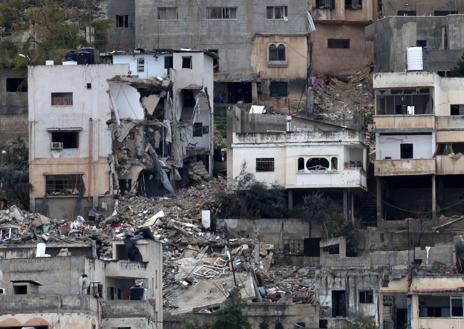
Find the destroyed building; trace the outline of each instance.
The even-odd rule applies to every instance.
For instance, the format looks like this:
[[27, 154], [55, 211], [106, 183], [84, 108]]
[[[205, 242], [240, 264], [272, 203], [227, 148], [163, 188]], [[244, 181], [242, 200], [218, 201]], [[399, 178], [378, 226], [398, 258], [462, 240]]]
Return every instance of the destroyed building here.
[[228, 176], [229, 182], [237, 178], [243, 171], [253, 174], [256, 180], [270, 185], [276, 184], [285, 188], [288, 192], [289, 207], [293, 208], [293, 195], [316, 190], [332, 191], [342, 196], [344, 213], [345, 217], [354, 220], [354, 214], [355, 194], [366, 190], [367, 148], [364, 137], [361, 131], [331, 122], [300, 115], [291, 116], [245, 113], [236, 106], [229, 116], [230, 125], [228, 147]]
[[374, 87], [376, 95], [376, 114], [374, 118], [376, 139], [376, 159], [374, 164], [377, 181], [377, 204], [378, 220], [387, 220], [411, 217], [434, 217], [442, 214], [446, 215], [461, 214], [463, 210], [461, 203], [463, 171], [462, 158], [463, 133], [462, 116], [464, 78], [445, 78], [433, 73], [419, 71], [414, 72], [374, 73]]
[[372, 42], [367, 39], [364, 32], [365, 27], [377, 19], [377, 1], [371, 0], [308, 0], [312, 16], [315, 23], [316, 30], [310, 34], [309, 39], [311, 50], [311, 67], [312, 75], [348, 75], [362, 70], [370, 66], [373, 60], [373, 51]]
[[162, 310], [162, 248], [159, 242], [143, 239], [135, 242], [141, 256], [140, 261], [128, 260], [128, 250], [122, 243], [116, 242], [113, 246], [113, 257], [105, 260], [96, 258], [95, 243], [70, 243], [8, 244], [0, 246], [0, 328], [54, 328], [58, 329], [79, 328], [91, 329], [96, 328], [110, 329], [115, 328], [152, 329], [161, 329], [163, 317]]

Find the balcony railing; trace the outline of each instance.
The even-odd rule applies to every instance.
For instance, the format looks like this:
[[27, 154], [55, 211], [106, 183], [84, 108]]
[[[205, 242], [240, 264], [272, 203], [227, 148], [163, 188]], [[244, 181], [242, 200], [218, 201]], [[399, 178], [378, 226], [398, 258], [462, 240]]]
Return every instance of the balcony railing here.
[[401, 159], [397, 160], [375, 160], [375, 176], [384, 176], [417, 175], [428, 175], [435, 174], [435, 159]]
[[287, 181], [286, 188], [360, 188], [364, 189], [367, 187], [366, 178], [366, 173], [360, 168], [353, 168], [349, 169], [339, 170], [303, 171], [295, 173], [293, 177], [287, 177]]
[[436, 157], [436, 175], [447, 175], [460, 174], [464, 174], [464, 156], [454, 155], [455, 156], [447, 155], [440, 155]]
[[433, 130], [435, 127], [435, 119], [434, 115], [375, 115], [374, 118], [375, 127], [377, 130], [388, 129], [427, 129]]

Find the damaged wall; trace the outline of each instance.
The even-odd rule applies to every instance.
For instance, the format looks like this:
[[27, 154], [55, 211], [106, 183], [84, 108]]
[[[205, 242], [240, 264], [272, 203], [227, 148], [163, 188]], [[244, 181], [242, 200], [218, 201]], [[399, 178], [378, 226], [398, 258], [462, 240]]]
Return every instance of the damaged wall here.
[[462, 14], [464, 11], [464, 0], [443, 0], [439, 1], [433, 0], [383, 0], [381, 3], [381, 8], [380, 8], [382, 16], [401, 16], [398, 12], [405, 11], [414, 11], [415, 15], [412, 16], [433, 16], [438, 11], [456, 11], [456, 13]]

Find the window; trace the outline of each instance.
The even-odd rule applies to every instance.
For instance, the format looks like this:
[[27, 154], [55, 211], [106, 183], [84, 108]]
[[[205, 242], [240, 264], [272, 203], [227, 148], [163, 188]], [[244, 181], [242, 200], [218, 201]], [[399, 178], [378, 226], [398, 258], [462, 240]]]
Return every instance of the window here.
[[267, 19], [286, 19], [288, 15], [288, 7], [286, 6], [270, 6], [266, 7], [266, 15]]
[[145, 60], [142, 56], [142, 58], [137, 58], [137, 72], [144, 72], [145, 70]]
[[256, 161], [256, 172], [273, 172], [274, 170], [274, 158], [257, 158]]
[[362, 304], [372, 304], [373, 302], [373, 291], [371, 290], [366, 290], [362, 291], [359, 291], [359, 303]]
[[169, 69], [173, 68], [173, 56], [165, 56], [164, 59], [164, 67], [165, 69]]
[[335, 0], [316, 0], [316, 8], [321, 9], [335, 9]]
[[273, 97], [287, 97], [288, 95], [288, 82], [278, 81], [271, 81], [270, 84], [270, 96]]
[[237, 8], [235, 7], [208, 7], [207, 10], [207, 14], [208, 19], [236, 19], [237, 13]]
[[304, 170], [304, 158], [300, 157], [299, 159], [298, 157], [298, 170], [301, 171], [299, 170]]
[[177, 7], [158, 7], [158, 19], [161, 20], [177, 20], [178, 18], [178, 14]]
[[399, 16], [416, 16], [416, 11], [398, 11], [397, 14]]
[[308, 238], [304, 239], [304, 255], [310, 257], [320, 257], [320, 238]]
[[52, 132], [51, 135], [52, 143], [61, 143], [63, 149], [74, 149], [79, 148], [79, 132], [77, 131], [60, 131], [56, 132]]
[[14, 285], [13, 290], [14, 288], [14, 294], [17, 295], [23, 295], [27, 294], [27, 285]]
[[357, 10], [362, 9], [362, 0], [345, 0], [345, 9], [352, 10]]
[[217, 56], [213, 57], [213, 71], [215, 72], [219, 72], [219, 64], [218, 49], [208, 49], [207, 51]]
[[203, 133], [203, 127], [201, 122], [199, 123], [194, 123], [193, 126], [193, 137], [202, 137]]
[[304, 254], [304, 240], [300, 239], [285, 239], [284, 242], [284, 255], [291, 256], [303, 256]]
[[26, 79], [22, 78], [7, 78], [6, 81], [6, 91], [9, 92], [26, 92], [27, 90], [27, 84]]
[[67, 92], [65, 93], [52, 93], [51, 96], [51, 105], [54, 106], [72, 106], [73, 104], [73, 93], [71, 92]]
[[46, 195], [77, 195], [81, 193], [84, 189], [83, 178], [82, 180], [83, 174], [76, 174], [72, 175], [45, 175], [46, 185]]
[[463, 317], [464, 313], [463, 312], [463, 300], [462, 296], [457, 296], [459, 297], [452, 296], [451, 299], [451, 316], [456, 317]]
[[413, 157], [413, 144], [400, 144], [400, 155], [401, 159], [412, 159]]
[[450, 105], [450, 115], [464, 115], [464, 104], [456, 104], [454, 105]]
[[338, 168], [338, 158], [336, 157], [332, 157], [331, 160], [331, 169], [333, 170], [337, 170]]
[[452, 14], [458, 14], [458, 12], [454, 10], [436, 10], [438, 11], [434, 11], [434, 16], [446, 16]]
[[192, 69], [192, 57], [190, 56], [183, 56], [182, 59], [182, 68], [191, 69]]
[[307, 160], [306, 164], [306, 168], [309, 170], [325, 170], [329, 169], [329, 162], [327, 159], [323, 158], [311, 158]]
[[450, 296], [425, 295], [419, 295], [419, 317], [450, 317]]
[[345, 49], [350, 48], [350, 39], [328, 39], [327, 47], [330, 48], [340, 48]]
[[286, 45], [281, 43], [277, 43], [279, 44], [270, 44], [268, 48], [268, 61], [271, 62], [286, 62]]
[[346, 293], [343, 289], [342, 291], [332, 291], [332, 317], [339, 317], [337, 316], [345, 317], [346, 315], [346, 301], [347, 303], [346, 297]]
[[116, 15], [116, 27], [119, 28], [128, 28], [128, 15]]
[[427, 46], [427, 40], [417, 40], [416, 42], [416, 46], [419, 47], [426, 48]]

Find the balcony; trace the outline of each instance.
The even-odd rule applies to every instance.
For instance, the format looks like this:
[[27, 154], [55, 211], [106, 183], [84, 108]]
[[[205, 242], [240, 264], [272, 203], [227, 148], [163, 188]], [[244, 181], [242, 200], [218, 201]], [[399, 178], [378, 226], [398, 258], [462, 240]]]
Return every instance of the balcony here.
[[97, 300], [89, 296], [69, 295], [70, 296], [50, 295], [29, 295], [4, 295], [0, 296], [0, 308], [3, 314], [14, 314], [21, 313], [25, 314], [34, 313], [69, 313], [73, 312], [86, 313], [97, 313]]
[[149, 318], [154, 319], [155, 315], [154, 302], [150, 301], [124, 300], [115, 300], [111, 301], [102, 301], [102, 314], [103, 318]]
[[437, 143], [451, 143], [464, 142], [464, 116], [440, 116], [436, 117]]
[[374, 164], [375, 166], [375, 176], [398, 176], [405, 175], [403, 176], [416, 175], [430, 175], [435, 174], [435, 159], [401, 159], [399, 160], [376, 160]]
[[143, 263], [133, 262], [125, 260], [120, 260], [116, 261], [110, 261], [105, 264], [105, 273], [107, 277], [130, 278], [147, 278], [148, 276], [146, 265]]
[[356, 131], [348, 130], [344, 130], [340, 131], [332, 131], [328, 132], [318, 131], [314, 132], [310, 131], [274, 132], [258, 133], [233, 133], [233, 144], [237, 145], [244, 144], [270, 144], [299, 143], [317, 144], [324, 143], [335, 143], [339, 144], [346, 143], [357, 143], [364, 142], [364, 136]]
[[365, 189], [367, 188], [366, 177], [366, 173], [360, 168], [355, 168], [355, 169], [315, 171], [313, 172], [306, 171], [297, 173], [287, 181], [286, 188], [360, 188]]
[[458, 157], [454, 157], [447, 155], [440, 155], [436, 157], [436, 175], [451, 175], [464, 174], [464, 156]]
[[435, 128], [435, 119], [434, 115], [374, 115], [374, 121], [376, 130], [394, 130], [409, 129], [432, 130]]

